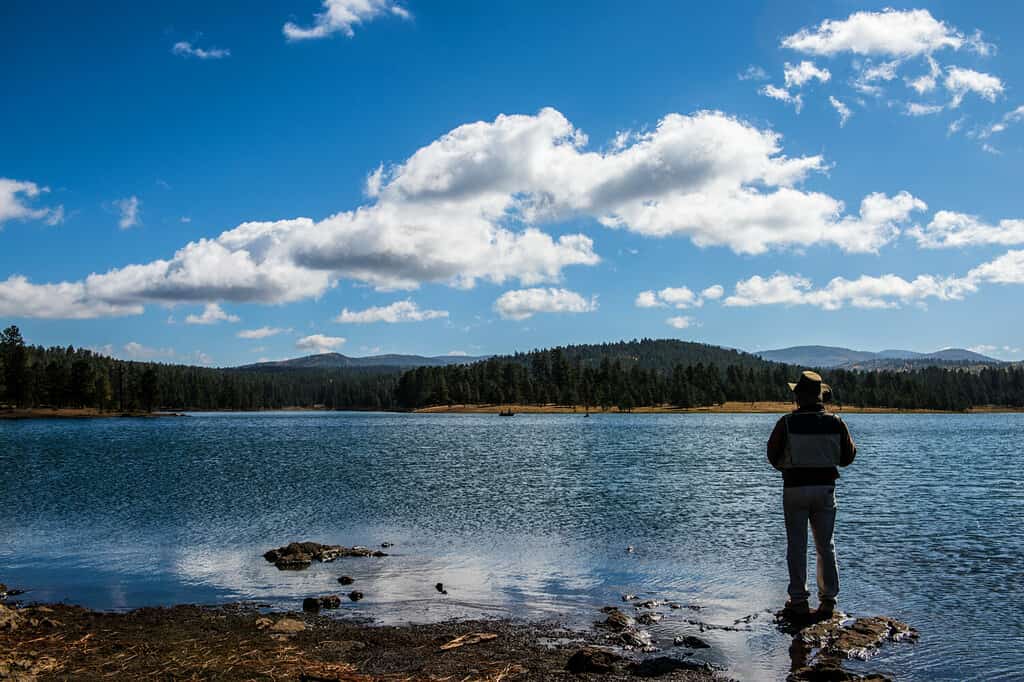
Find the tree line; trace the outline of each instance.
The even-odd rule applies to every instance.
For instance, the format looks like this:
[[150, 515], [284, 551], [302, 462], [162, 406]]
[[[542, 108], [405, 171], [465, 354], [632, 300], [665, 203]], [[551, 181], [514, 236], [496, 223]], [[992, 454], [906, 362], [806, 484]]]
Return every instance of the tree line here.
[[0, 334], [0, 403], [16, 407], [91, 408], [110, 411], [152, 411], [156, 409], [198, 410], [247, 410], [321, 406], [330, 409], [395, 409], [394, 394], [399, 372], [393, 369], [373, 368], [348, 368], [332, 370], [299, 370], [288, 372], [263, 372], [120, 360], [71, 346], [48, 348], [26, 345], [17, 327], [11, 325]]
[[[718, 348], [710, 354], [705, 345], [671, 341], [644, 340], [617, 344], [549, 349], [502, 358], [494, 358], [469, 365], [419, 368], [404, 373], [397, 385], [397, 403], [406, 409], [438, 405], [491, 403], [577, 406], [587, 409], [595, 409], [673, 406], [683, 408], [714, 406], [727, 402], [791, 401], [792, 395], [786, 383], [798, 376], [801, 368], [762, 360], [749, 354]], [[833, 391], [834, 401], [848, 406], [959, 411], [982, 405], [1024, 407], [1024, 366], [1006, 366], [980, 368], [931, 367], [906, 371], [823, 370]]]
[[[92, 408], [123, 411], [182, 410], [245, 410], [311, 407], [390, 410], [461, 404], [524, 404], [573, 406], [592, 409], [674, 406], [683, 408], [711, 406], [725, 402], [786, 401], [792, 399], [786, 383], [798, 375], [800, 369], [724, 348], [680, 341], [644, 339], [610, 344], [572, 346], [522, 353], [465, 364], [403, 370], [385, 367], [280, 370], [222, 369], [114, 359], [82, 348], [27, 346], [17, 327], [11, 325], [0, 334], [0, 403], [16, 407]], [[1024, 407], [1024, 365], [1005, 365], [985, 368], [933, 367], [903, 371], [825, 370], [837, 403], [854, 406], [911, 409], [961, 410], [980, 405]]]

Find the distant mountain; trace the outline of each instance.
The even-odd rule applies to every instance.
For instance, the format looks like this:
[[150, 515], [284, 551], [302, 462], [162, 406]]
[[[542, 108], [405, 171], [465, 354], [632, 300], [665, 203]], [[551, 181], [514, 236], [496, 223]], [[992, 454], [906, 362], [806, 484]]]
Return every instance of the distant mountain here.
[[443, 366], [470, 363], [484, 359], [489, 356], [427, 356], [392, 354], [361, 357], [352, 357], [332, 352], [306, 356], [293, 359], [258, 363], [240, 366], [236, 369], [255, 370], [294, 370], [356, 368], [410, 368], [424, 366]]
[[959, 365], [1001, 365], [1002, 361], [966, 349], [950, 348], [930, 353], [925, 353], [896, 349], [889, 349], [877, 352], [855, 350], [841, 347], [823, 346], [798, 346], [788, 348], [758, 351], [754, 354], [768, 360], [806, 367], [860, 369], [889, 369], [903, 367], [915, 367]]

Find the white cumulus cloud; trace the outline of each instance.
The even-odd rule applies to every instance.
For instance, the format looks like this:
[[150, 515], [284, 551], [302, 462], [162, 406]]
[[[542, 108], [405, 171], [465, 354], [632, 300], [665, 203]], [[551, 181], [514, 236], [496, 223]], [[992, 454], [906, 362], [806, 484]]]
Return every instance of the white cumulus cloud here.
[[914, 117], [930, 115], [939, 113], [945, 108], [941, 105], [931, 105], [913, 102], [905, 104], [904, 113], [905, 115]]
[[335, 350], [345, 344], [347, 339], [343, 337], [334, 337], [321, 334], [314, 334], [297, 339], [294, 346], [300, 350], [312, 351], [316, 353], [325, 353]]
[[119, 212], [119, 218], [118, 225], [120, 229], [127, 229], [136, 226], [140, 223], [140, 210], [141, 202], [136, 195], [114, 201], [114, 206]]
[[974, 268], [962, 276], [920, 275], [911, 280], [892, 274], [877, 276], [863, 275], [854, 280], [836, 276], [824, 287], [815, 289], [810, 279], [797, 275], [778, 273], [769, 277], [755, 276], [735, 283], [735, 293], [724, 300], [724, 305], [732, 307], [745, 307], [769, 305], [811, 305], [827, 310], [838, 310], [846, 306], [869, 309], [882, 309], [897, 308], [909, 304], [923, 304], [930, 299], [942, 301], [961, 300], [967, 295], [974, 293], [985, 283], [1008, 284], [1024, 284], [1024, 250], [1012, 250], [995, 259]]
[[239, 331], [236, 336], [243, 339], [262, 339], [284, 333], [290, 332], [291, 328], [281, 328], [265, 326], [258, 328]]
[[494, 308], [502, 318], [517, 320], [526, 319], [538, 313], [582, 313], [595, 311], [597, 307], [596, 295], [588, 299], [575, 292], [560, 288], [531, 288], [529, 289], [507, 291], [495, 301]]
[[186, 324], [201, 325], [212, 325], [223, 321], [232, 323], [240, 321], [240, 318], [236, 315], [226, 313], [219, 304], [213, 303], [206, 304], [202, 313], [198, 315], [194, 314], [189, 314], [185, 319]]
[[123, 347], [123, 351], [124, 355], [127, 359], [143, 361], [174, 357], [175, 353], [174, 349], [169, 347], [165, 348], [161, 348], [149, 347], [137, 342], [133, 341], [126, 343]]
[[801, 112], [803, 104], [803, 100], [801, 94], [792, 94], [786, 89], [770, 84], [763, 87], [757, 92], [762, 95], [789, 104], [793, 104], [796, 114]]
[[831, 74], [827, 68], [819, 68], [813, 62], [804, 60], [795, 65], [786, 62], [784, 66], [784, 80], [787, 88], [794, 87], [799, 88], [812, 79], [816, 79], [824, 84], [831, 79]]
[[390, 15], [410, 20], [411, 14], [403, 6], [393, 0], [323, 0], [323, 12], [315, 14], [312, 26], [304, 27], [288, 21], [284, 26], [283, 32], [287, 39], [292, 41], [324, 38], [338, 32], [350, 37], [354, 36], [354, 27], [382, 16]]
[[786, 48], [807, 54], [823, 56], [830, 56], [846, 52], [866, 56], [882, 56], [903, 58], [927, 55], [945, 48], [958, 49], [967, 43], [967, 38], [955, 28], [936, 19], [926, 9], [902, 10], [886, 9], [879, 12], [859, 11], [842, 20], [826, 19], [815, 28], [805, 28], [783, 39], [781, 45]]
[[993, 102], [1004, 92], [1004, 85], [998, 77], [970, 69], [958, 67], [949, 67], [944, 82], [944, 86], [952, 95], [951, 107], [955, 108], [959, 106], [964, 98], [969, 93], [973, 93], [988, 101]]
[[[620, 149], [589, 150], [587, 136], [553, 108], [531, 115], [509, 115], [462, 125], [380, 172], [375, 196], [363, 205], [316, 220], [304, 216], [271, 222], [245, 222], [216, 236], [187, 243], [170, 257], [91, 274], [80, 281], [45, 285], [17, 279], [18, 291], [40, 286], [35, 298], [61, 296], [46, 308], [53, 315], [62, 308], [72, 317], [141, 312], [143, 303], [284, 303], [318, 297], [343, 279], [368, 284], [379, 290], [410, 290], [429, 282], [470, 289], [481, 280], [501, 285], [513, 279], [525, 287], [561, 283], [566, 267], [600, 263], [591, 238], [579, 232], [552, 236], [542, 226], [580, 218], [595, 220], [601, 225], [653, 237], [684, 236], [700, 247], [724, 246], [742, 254], [760, 254], [772, 249], [830, 244], [852, 252], [874, 252], [897, 234], [920, 201], [903, 192], [890, 197], [876, 192], [862, 200], [860, 216], [846, 215], [843, 202], [821, 191], [805, 191], [799, 186], [809, 175], [827, 172], [829, 166], [821, 155], [789, 156], [783, 152], [780, 135], [719, 112], [666, 115], [653, 130], [635, 134]], [[138, 222], [138, 199], [124, 204], [127, 222]], [[18, 310], [22, 316], [38, 316], [26, 305]]]
[[4, 223], [11, 220], [44, 220], [47, 224], [54, 225], [64, 221], [64, 206], [58, 206], [54, 208], [32, 208], [29, 203], [40, 195], [49, 191], [48, 187], [42, 187], [31, 181], [22, 181], [0, 177], [0, 230]]
[[847, 105], [840, 100], [833, 96], [829, 96], [829, 101], [830, 103], [839, 115], [840, 119], [840, 127], [843, 127], [852, 115], [852, 113], [848, 105]]
[[685, 309], [703, 306], [705, 300], [717, 300], [723, 295], [724, 290], [721, 286], [716, 284], [706, 288], [698, 294], [686, 286], [664, 288], [658, 291], [649, 290], [640, 292], [635, 299], [635, 306], [642, 308], [667, 307], [674, 307], [678, 309]]
[[449, 317], [448, 311], [438, 310], [420, 309], [416, 303], [410, 300], [404, 300], [395, 302], [386, 306], [374, 306], [361, 311], [351, 311], [345, 307], [335, 319], [336, 322], [362, 324], [380, 322], [391, 323], [416, 322]]
[[229, 57], [231, 53], [229, 49], [217, 48], [204, 49], [197, 46], [193, 46], [190, 42], [185, 41], [181, 41], [174, 44], [172, 48], [172, 53], [178, 56], [187, 57], [194, 57], [202, 60], [215, 59], [220, 59]]
[[997, 225], [987, 224], [975, 216], [962, 213], [942, 210], [935, 213], [931, 222], [924, 227], [917, 227], [907, 232], [917, 240], [920, 247], [932, 249], [964, 247], [982, 245], [1017, 245], [1024, 244], [1024, 219], [1002, 219]]
[[696, 320], [690, 316], [675, 316], [666, 319], [667, 324], [677, 329], [684, 329], [696, 326]]

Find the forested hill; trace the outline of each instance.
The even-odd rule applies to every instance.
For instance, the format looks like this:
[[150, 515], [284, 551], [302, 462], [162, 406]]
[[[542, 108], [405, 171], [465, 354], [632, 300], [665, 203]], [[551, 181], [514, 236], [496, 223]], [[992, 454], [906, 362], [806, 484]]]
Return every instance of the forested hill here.
[[706, 344], [669, 339], [642, 339], [608, 343], [564, 346], [554, 349], [536, 350], [498, 358], [531, 366], [556, 351], [571, 365], [579, 364], [583, 368], [598, 368], [602, 362], [618, 362], [625, 369], [636, 367], [646, 370], [670, 371], [678, 365], [688, 366], [700, 364], [724, 368], [731, 366], [746, 368], [760, 368], [776, 364], [745, 352]]
[[[735, 401], [790, 400], [786, 383], [798, 376], [800, 368], [767, 361], [749, 354], [708, 345], [671, 340], [645, 340], [547, 349], [464, 364], [403, 369], [392, 367], [304, 368], [285, 371], [253, 368], [221, 369], [119, 360], [69, 346], [45, 348], [25, 344], [17, 327], [10, 326], [0, 336], [0, 406], [94, 407], [104, 410], [237, 410], [323, 407], [329, 409], [410, 409], [434, 405], [478, 403], [523, 403], [629, 409], [641, 406], [697, 407]], [[829, 370], [826, 375], [839, 403], [858, 406], [958, 410], [981, 405], [1024, 407], [1024, 365], [1007, 365], [977, 370], [931, 368], [902, 371]]]

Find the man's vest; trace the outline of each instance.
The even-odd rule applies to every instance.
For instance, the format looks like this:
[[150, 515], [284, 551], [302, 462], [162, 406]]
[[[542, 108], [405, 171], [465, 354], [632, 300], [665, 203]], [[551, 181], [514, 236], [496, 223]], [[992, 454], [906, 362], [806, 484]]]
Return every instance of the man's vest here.
[[840, 464], [841, 450], [841, 436], [837, 427], [838, 418], [830, 414], [822, 413], [800, 413], [799, 424], [791, 424], [791, 418], [798, 415], [786, 415], [784, 419], [786, 430], [786, 444], [784, 454], [779, 466], [783, 469], [814, 468], [836, 467]]

